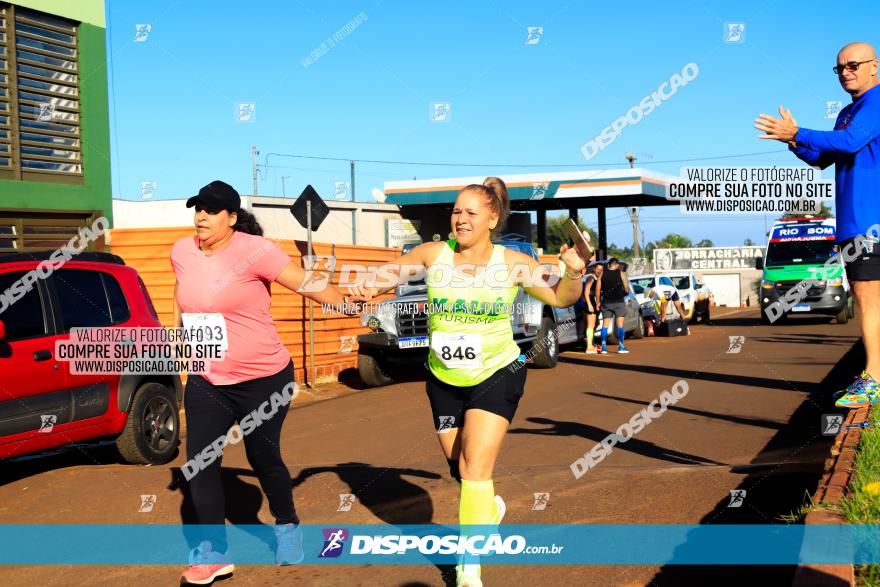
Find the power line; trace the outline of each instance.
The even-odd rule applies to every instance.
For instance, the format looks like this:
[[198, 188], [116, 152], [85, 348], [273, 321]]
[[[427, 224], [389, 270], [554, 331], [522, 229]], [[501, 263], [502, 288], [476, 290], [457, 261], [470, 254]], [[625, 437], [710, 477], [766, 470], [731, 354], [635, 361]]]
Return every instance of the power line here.
[[[265, 160], [265, 166], [269, 167], [268, 161], [270, 156], [336, 161], [397, 165], [432, 166], [457, 167], [481, 167], [530, 168], [534, 167], [551, 168], [596, 167], [615, 167], [628, 166], [628, 164], [610, 163], [544, 164], [483, 164], [440, 162], [422, 162], [361, 159], [290, 154], [280, 153], [267, 153]], [[775, 154], [787, 153], [787, 150], [769, 151], [690, 158], [674, 159], [650, 162], [653, 165], [660, 164], [729, 159]]]
[[[332, 174], [339, 174], [339, 168], [318, 169], [279, 165], [269, 165], [267, 169], [289, 169], [305, 171], [311, 171]], [[386, 177], [390, 175], [412, 178], [412, 173], [390, 172], [374, 173], [358, 171], [358, 176], [381, 177]], [[348, 169], [345, 169], [345, 173], [348, 174]], [[259, 167], [266, 167], [264, 164]], [[346, 159], [346, 162], [351, 161]]]
[[[704, 223], [708, 220], [704, 217], [696, 217], [694, 218], [657, 218], [645, 220], [640, 219], [640, 223], [646, 223], [644, 222], [655, 223], [659, 222], [670, 223], [690, 223], [695, 222]], [[744, 218], [738, 217], [724, 218], [723, 222], [762, 222], [761, 217], [756, 216], [753, 218]]]

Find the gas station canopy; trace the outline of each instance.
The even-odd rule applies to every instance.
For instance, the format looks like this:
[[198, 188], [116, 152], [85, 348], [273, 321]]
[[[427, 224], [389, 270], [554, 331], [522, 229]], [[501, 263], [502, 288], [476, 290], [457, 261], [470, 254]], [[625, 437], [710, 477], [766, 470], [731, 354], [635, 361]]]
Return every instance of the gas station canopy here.
[[[607, 250], [606, 227], [606, 208], [674, 205], [678, 202], [665, 200], [666, 186], [680, 178], [641, 168], [631, 168], [500, 175], [507, 185], [511, 201], [511, 212], [537, 211], [538, 246], [546, 247], [546, 210], [567, 210], [572, 218], [577, 218], [579, 209], [597, 208], [598, 213], [598, 230], [600, 255]], [[437, 223], [440, 208], [451, 208], [459, 191], [468, 184], [482, 184], [485, 176], [385, 182], [384, 187], [386, 202], [399, 205], [404, 216], [432, 226]], [[442, 214], [446, 227], [441, 233], [448, 231], [448, 214]]]

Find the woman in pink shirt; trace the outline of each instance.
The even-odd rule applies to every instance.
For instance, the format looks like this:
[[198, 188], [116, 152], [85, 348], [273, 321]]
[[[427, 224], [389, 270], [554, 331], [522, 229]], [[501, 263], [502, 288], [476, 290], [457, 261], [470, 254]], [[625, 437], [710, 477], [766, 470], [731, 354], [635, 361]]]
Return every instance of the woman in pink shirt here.
[[[176, 276], [174, 318], [176, 326], [208, 330], [224, 350], [223, 359], [212, 361], [206, 374], [189, 374], [185, 390], [186, 444], [187, 462], [182, 469], [190, 485], [198, 525], [212, 525], [190, 556], [190, 566], [181, 577], [181, 583], [206, 584], [235, 570], [226, 546], [225, 501], [220, 468], [223, 440], [235, 422], [239, 422], [247, 457], [261, 483], [276, 521], [276, 561], [280, 564], [295, 564], [303, 559], [299, 522], [292, 498], [291, 477], [281, 455], [280, 436], [288, 406], [295, 392], [291, 355], [282, 344], [270, 312], [270, 283], [274, 281], [296, 292], [304, 282], [306, 272], [274, 243], [262, 237], [262, 230], [252, 215], [241, 209], [240, 195], [223, 181], [213, 181], [187, 201], [187, 207], [195, 207], [196, 236], [180, 239], [172, 248], [171, 261]], [[300, 293], [320, 303], [339, 304], [354, 298], [328, 283], [326, 289]]]

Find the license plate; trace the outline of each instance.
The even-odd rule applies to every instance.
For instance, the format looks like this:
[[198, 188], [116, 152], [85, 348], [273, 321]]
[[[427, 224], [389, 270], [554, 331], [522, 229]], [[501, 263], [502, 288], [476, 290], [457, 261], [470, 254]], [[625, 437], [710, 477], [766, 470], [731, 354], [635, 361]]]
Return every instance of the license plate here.
[[797, 304], [792, 307], [792, 311], [797, 312], [807, 312], [811, 310], [811, 306], [807, 304]]
[[408, 348], [413, 348], [428, 347], [429, 345], [428, 337], [417, 337], [399, 338], [399, 348], [403, 349]]

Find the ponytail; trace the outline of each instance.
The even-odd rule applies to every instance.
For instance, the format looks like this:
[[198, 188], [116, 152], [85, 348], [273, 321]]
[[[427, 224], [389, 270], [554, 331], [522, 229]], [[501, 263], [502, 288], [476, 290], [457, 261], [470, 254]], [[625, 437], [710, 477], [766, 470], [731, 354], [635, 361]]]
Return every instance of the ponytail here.
[[253, 235], [262, 236], [263, 234], [263, 230], [254, 215], [242, 208], [237, 211], [237, 218], [235, 223], [232, 228], [237, 231]]

